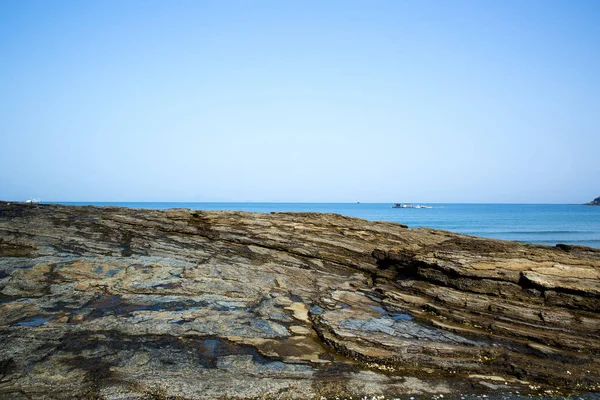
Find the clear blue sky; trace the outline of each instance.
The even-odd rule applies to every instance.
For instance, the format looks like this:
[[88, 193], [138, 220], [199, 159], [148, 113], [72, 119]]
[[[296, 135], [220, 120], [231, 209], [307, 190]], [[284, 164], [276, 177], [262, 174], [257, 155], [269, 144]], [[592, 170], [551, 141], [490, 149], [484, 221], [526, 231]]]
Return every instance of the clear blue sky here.
[[54, 1], [2, 0], [0, 8], [0, 199], [19, 200], [36, 197], [49, 201], [113, 201], [518, 202], [581, 203], [600, 194], [600, 1], [503, 1], [220, 1]]

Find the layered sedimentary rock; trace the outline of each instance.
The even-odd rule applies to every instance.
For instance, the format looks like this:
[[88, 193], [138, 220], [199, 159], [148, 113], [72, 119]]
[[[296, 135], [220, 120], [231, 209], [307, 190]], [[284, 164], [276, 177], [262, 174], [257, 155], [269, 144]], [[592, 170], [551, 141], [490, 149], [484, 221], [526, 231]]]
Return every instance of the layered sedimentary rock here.
[[600, 250], [577, 246], [548, 247], [472, 237], [428, 229], [410, 229], [397, 223], [365, 221], [331, 214], [214, 212], [174, 209], [165, 211], [0, 203], [0, 398], [96, 398], [119, 399], [158, 398], [312, 398], [372, 395], [399, 396], [412, 395], [456, 397], [467, 394], [486, 395], [509, 393], [555, 396], [567, 393], [591, 393], [600, 392]]

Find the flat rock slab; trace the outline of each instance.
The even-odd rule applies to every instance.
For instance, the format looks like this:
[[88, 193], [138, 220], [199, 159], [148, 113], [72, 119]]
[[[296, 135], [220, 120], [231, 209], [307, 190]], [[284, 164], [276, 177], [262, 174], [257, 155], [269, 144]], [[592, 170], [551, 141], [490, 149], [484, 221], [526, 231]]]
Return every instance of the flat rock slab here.
[[129, 399], [295, 398], [430, 397], [439, 399], [476, 397], [515, 398], [522, 396], [556, 397], [575, 393], [584, 398], [598, 398], [600, 390], [600, 250], [577, 246], [550, 247], [479, 238], [428, 229], [409, 229], [399, 224], [366, 221], [331, 214], [210, 212], [175, 209], [163, 211], [102, 207], [78, 207], [0, 202], [0, 398], [20, 399], [75, 398]]

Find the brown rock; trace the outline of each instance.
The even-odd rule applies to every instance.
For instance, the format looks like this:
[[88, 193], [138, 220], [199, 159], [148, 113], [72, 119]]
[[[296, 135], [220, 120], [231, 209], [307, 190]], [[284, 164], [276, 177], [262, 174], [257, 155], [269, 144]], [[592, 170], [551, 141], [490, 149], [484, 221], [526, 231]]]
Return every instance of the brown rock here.
[[0, 203], [0, 398], [224, 398], [255, 398], [285, 394], [298, 398], [424, 394], [498, 394], [504, 390], [530, 394], [599, 392], [600, 375], [600, 250], [579, 246], [547, 247], [471, 237], [428, 229], [413, 229], [387, 222], [370, 222], [331, 214], [210, 212], [176, 209], [164, 211], [100, 207], [70, 207], [41, 204], [28, 205]]

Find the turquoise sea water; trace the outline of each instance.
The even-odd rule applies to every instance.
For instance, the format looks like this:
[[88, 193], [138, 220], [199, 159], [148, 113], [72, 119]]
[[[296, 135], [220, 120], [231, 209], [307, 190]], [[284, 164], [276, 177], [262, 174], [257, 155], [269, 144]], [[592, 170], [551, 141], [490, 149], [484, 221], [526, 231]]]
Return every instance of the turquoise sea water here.
[[600, 207], [576, 205], [536, 204], [427, 204], [435, 208], [429, 209], [401, 209], [393, 208], [391, 203], [175, 203], [129, 202], [114, 203], [110, 202], [60, 202], [59, 204], [77, 205], [116, 206], [153, 209], [186, 208], [201, 210], [236, 210], [256, 212], [311, 212], [334, 213], [373, 221], [378, 220], [397, 222], [413, 227], [427, 227], [452, 231], [471, 235], [549, 245], [554, 245], [558, 243], [577, 244], [600, 248]]

